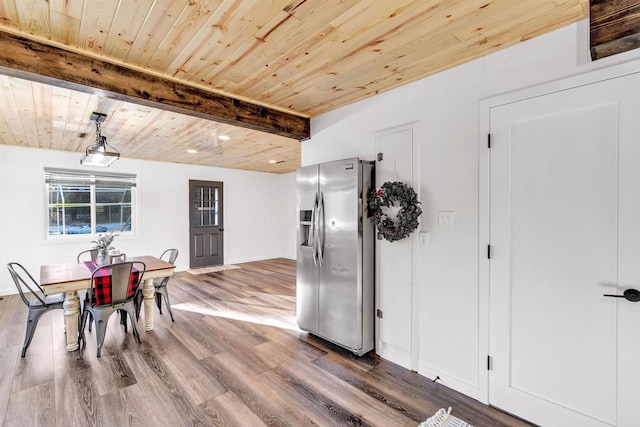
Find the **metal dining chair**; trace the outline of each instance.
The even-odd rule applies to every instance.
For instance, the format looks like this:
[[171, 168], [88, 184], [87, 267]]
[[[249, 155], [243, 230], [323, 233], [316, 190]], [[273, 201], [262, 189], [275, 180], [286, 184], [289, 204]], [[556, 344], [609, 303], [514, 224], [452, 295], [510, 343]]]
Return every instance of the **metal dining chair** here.
[[89, 291], [89, 303], [84, 305], [79, 332], [79, 343], [85, 340], [84, 331], [88, 315], [92, 315], [96, 325], [97, 357], [100, 357], [106, 333], [107, 323], [111, 315], [117, 311], [128, 314], [132, 321], [132, 328], [133, 334], [139, 343], [141, 342], [136, 325], [134, 299], [137, 290], [143, 278], [147, 266], [142, 262], [125, 262], [121, 263], [109, 264], [98, 267], [93, 273], [91, 280], [92, 286]]
[[[87, 261], [91, 261], [95, 262], [98, 256], [98, 248], [92, 248], [94, 249], [85, 250], [81, 252], [77, 255], [77, 262], [79, 263]], [[83, 304], [86, 304], [88, 299], [88, 292], [87, 292], [83, 301]], [[89, 318], [89, 330], [91, 333], [91, 327], [93, 318]]]
[[[91, 249], [80, 252], [77, 257], [77, 261], [78, 263], [83, 262], [83, 260], [91, 261], [95, 261], [97, 258], [98, 254], [98, 250], [96, 247], [95, 249]], [[91, 258], [89, 259], [85, 259], [89, 257]]]
[[22, 350], [21, 357], [25, 357], [26, 352], [31, 342], [39, 320], [44, 313], [58, 309], [63, 309], [63, 304], [65, 297], [64, 293], [52, 295], [45, 295], [43, 289], [23, 266], [18, 263], [12, 262], [7, 264], [8, 269], [20, 294], [21, 298], [28, 308], [28, 312], [25, 338]]
[[[167, 289], [167, 285], [170, 279], [170, 276], [168, 276], [154, 281], [155, 295], [155, 301], [161, 315], [162, 313], [162, 307], [161, 309], [162, 298], [164, 297], [166, 306], [173, 323], [175, 321], [172, 313], [170, 300]], [[166, 249], [159, 258], [171, 264], [175, 264], [178, 254], [178, 249]], [[139, 320], [139, 316], [143, 300], [142, 287], [141, 285], [136, 296], [136, 316]]]
[[[162, 314], [162, 307], [161, 309], [162, 298], [164, 297], [166, 306], [171, 318], [173, 323], [174, 319], [172, 312], [169, 296], [167, 289], [167, 285], [170, 279], [170, 275], [154, 282], [156, 304], [159, 310], [160, 314]], [[166, 261], [174, 265], [178, 255], [178, 249], [169, 249], [164, 251], [160, 258], [161, 259]]]
[[[97, 247], [92, 249], [86, 250], [79, 253], [77, 257], [77, 263], [88, 261], [96, 262], [98, 256], [99, 250]], [[124, 262], [126, 261], [126, 254], [120, 253], [116, 255], [109, 256], [109, 263]], [[121, 313], [121, 323], [125, 326], [125, 333], [127, 329], [126, 314]], [[92, 331], [93, 317], [89, 312], [88, 327], [90, 333]], [[83, 301], [83, 304], [87, 304], [89, 296], [88, 290]]]
[[126, 254], [124, 253], [119, 253], [117, 254], [112, 254], [108, 255], [110, 262], [111, 263], [122, 262], [126, 262]]

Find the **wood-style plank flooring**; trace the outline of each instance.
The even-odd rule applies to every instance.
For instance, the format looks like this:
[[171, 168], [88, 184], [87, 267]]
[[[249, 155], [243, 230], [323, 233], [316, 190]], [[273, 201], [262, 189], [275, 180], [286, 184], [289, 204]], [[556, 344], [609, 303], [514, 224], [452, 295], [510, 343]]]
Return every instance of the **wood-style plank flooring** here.
[[171, 322], [166, 310], [160, 316], [156, 308], [154, 332], [141, 332], [143, 342], [139, 345], [130, 334], [125, 334], [115, 315], [111, 318], [101, 358], [96, 357], [95, 332], [87, 333], [87, 348], [77, 352], [66, 352], [61, 310], [46, 314], [41, 320], [26, 357], [19, 358], [25, 330], [26, 308], [18, 296], [9, 296], [0, 301], [0, 420], [4, 426], [340, 426], [416, 426], [442, 407], [452, 407], [454, 415], [476, 426], [520, 426], [528, 424], [462, 395], [415, 373], [383, 360], [372, 353], [359, 358], [333, 345], [298, 330], [295, 321], [295, 262], [284, 259], [241, 264], [241, 268], [203, 275], [177, 273], [168, 285], [176, 323]]

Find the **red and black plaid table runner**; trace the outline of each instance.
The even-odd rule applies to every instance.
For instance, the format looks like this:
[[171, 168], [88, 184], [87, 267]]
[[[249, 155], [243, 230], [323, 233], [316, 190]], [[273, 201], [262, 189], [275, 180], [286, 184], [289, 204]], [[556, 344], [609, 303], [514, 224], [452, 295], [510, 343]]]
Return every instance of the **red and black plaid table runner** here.
[[[93, 296], [91, 302], [91, 306], [110, 304], [111, 302], [111, 268], [104, 268], [94, 277], [93, 290]], [[139, 280], [139, 272], [137, 269], [133, 268], [128, 287], [127, 298], [132, 298], [138, 286]], [[92, 273], [100, 267], [95, 262], [89, 261], [83, 262]]]

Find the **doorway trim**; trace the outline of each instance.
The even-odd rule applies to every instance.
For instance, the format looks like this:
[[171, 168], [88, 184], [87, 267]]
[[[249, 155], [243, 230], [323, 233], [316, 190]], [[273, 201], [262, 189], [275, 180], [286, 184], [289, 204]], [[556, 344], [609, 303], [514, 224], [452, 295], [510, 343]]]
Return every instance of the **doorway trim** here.
[[478, 257], [479, 262], [478, 279], [478, 329], [479, 333], [478, 342], [478, 394], [477, 398], [481, 403], [489, 404], [489, 375], [490, 363], [488, 359], [490, 339], [489, 327], [490, 309], [489, 305], [490, 289], [490, 261], [488, 255], [488, 248], [490, 244], [490, 174], [491, 170], [490, 157], [490, 149], [488, 145], [488, 138], [491, 128], [491, 112], [492, 108], [543, 96], [629, 75], [640, 73], [640, 60], [633, 61], [596, 70], [587, 70], [583, 73], [558, 80], [484, 99], [479, 100], [478, 155]]

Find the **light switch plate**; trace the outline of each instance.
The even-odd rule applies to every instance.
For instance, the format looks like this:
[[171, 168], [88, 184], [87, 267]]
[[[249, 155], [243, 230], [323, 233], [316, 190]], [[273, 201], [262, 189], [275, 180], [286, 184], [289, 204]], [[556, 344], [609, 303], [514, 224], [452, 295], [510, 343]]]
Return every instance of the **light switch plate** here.
[[425, 248], [429, 246], [429, 233], [424, 231], [420, 231], [422, 232], [419, 232], [419, 243], [420, 247], [425, 247]]
[[455, 228], [456, 220], [456, 215], [455, 211], [438, 211], [438, 223], [439, 227], [446, 227]]

